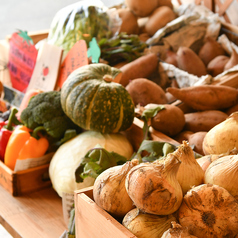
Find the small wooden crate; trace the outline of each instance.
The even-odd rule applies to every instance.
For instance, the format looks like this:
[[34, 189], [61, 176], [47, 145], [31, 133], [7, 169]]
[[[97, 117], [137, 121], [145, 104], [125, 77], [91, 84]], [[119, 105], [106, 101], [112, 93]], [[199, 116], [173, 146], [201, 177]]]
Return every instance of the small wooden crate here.
[[25, 170], [16, 172], [13, 171], [9, 168], [1, 161], [0, 162], [0, 185], [4, 187], [8, 192], [14, 196], [18, 196], [31, 192], [46, 188], [51, 186], [51, 182], [49, 178], [48, 172], [49, 164], [48, 164]]

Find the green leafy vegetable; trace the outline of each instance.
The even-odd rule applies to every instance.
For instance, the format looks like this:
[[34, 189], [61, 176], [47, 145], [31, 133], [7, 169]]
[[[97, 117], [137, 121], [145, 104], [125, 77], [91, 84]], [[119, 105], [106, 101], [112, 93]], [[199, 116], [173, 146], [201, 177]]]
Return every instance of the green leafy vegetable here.
[[76, 169], [75, 172], [75, 178], [78, 183], [83, 181], [83, 179], [89, 176], [95, 178], [101, 173], [105, 170], [111, 167], [125, 163], [128, 160], [123, 156], [122, 156], [117, 153], [113, 152], [109, 152], [105, 149], [101, 147], [97, 147], [92, 149], [87, 152], [85, 156], [81, 161], [79, 165]]
[[147, 139], [150, 125], [149, 120], [157, 115], [158, 112], [166, 108], [162, 105], [159, 105], [153, 108], [149, 108], [144, 110], [141, 115], [141, 120], [145, 121], [144, 122], [143, 129], [144, 139]]
[[126, 61], [130, 62], [142, 56], [144, 49], [147, 48], [147, 44], [141, 41], [140, 40], [138, 35], [128, 35], [125, 33], [121, 33], [111, 38], [105, 38], [101, 39], [98, 43], [101, 49], [101, 58], [105, 60], [112, 66], [120, 62]]
[[[94, 36], [98, 42], [101, 38], [108, 38], [112, 37], [112, 32], [110, 29], [110, 19], [107, 13], [103, 8], [95, 6], [87, 6], [87, 3], [82, 1], [81, 3], [79, 2], [72, 11], [68, 12], [68, 16], [58, 14], [55, 17], [51, 25], [48, 38], [48, 42], [55, 45], [63, 48], [66, 54], [74, 45], [77, 41], [81, 40], [85, 40], [89, 48], [89, 43]], [[78, 9], [75, 8], [78, 7]]]
[[141, 155], [142, 153], [142, 152], [146, 151], [147, 152], [145, 156], [142, 157], [142, 161], [145, 162], [150, 162], [154, 161], [158, 159], [162, 159], [168, 155], [170, 153], [174, 152], [177, 148], [177, 146], [167, 142], [163, 142], [148, 140], [144, 140], [141, 144], [139, 148], [137, 153]]

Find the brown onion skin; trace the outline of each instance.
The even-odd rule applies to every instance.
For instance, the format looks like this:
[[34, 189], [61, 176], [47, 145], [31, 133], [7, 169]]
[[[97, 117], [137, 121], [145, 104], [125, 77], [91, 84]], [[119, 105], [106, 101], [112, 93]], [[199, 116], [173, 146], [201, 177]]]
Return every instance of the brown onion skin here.
[[175, 171], [173, 170], [170, 175], [166, 178], [166, 177], [161, 170], [163, 170], [164, 164], [160, 163], [156, 164], [150, 163], [141, 163], [131, 169], [127, 175], [126, 182], [126, 187], [128, 194], [136, 206], [143, 212], [158, 215], [168, 215], [174, 213], [179, 207], [182, 201], [183, 195], [181, 187], [176, 178], [177, 170], [180, 164], [175, 164]]
[[94, 184], [93, 189], [93, 194], [94, 200], [97, 205], [105, 210], [115, 217], [120, 218], [124, 217], [126, 213], [135, 207], [132, 201], [128, 195], [125, 186], [125, 182], [126, 176], [128, 172], [133, 166], [138, 165], [139, 161], [135, 159], [131, 160], [133, 161], [129, 161], [122, 165], [115, 166], [110, 168], [106, 170], [97, 177]]
[[183, 226], [187, 226], [190, 234], [194, 235], [200, 238], [234, 237], [237, 233], [238, 229], [238, 201], [225, 189], [217, 185], [207, 184], [203, 184], [193, 188], [185, 195], [182, 203], [178, 211], [178, 215], [179, 223]]

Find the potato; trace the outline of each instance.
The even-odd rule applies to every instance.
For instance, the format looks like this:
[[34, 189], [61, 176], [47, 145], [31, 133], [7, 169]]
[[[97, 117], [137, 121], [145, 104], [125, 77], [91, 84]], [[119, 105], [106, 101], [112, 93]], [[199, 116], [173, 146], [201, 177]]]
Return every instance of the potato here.
[[169, 87], [165, 90], [170, 93], [175, 97], [183, 102], [188, 106], [195, 110], [199, 111], [210, 110], [217, 110], [226, 109], [233, 106], [238, 103], [238, 90], [235, 88], [229, 86], [221, 85], [197, 85], [199, 86], [194, 86], [182, 88], [179, 89], [174, 87]]
[[174, 141], [175, 140], [180, 143], [182, 143], [184, 141], [188, 141], [190, 146], [194, 149], [194, 151], [202, 155], [204, 155], [203, 149], [202, 147], [202, 143], [205, 136], [207, 132], [202, 131], [196, 132], [195, 133], [191, 131], [183, 130], [185, 131], [182, 131], [174, 137]]
[[144, 78], [139, 78], [132, 80], [126, 87], [126, 89], [129, 93], [130, 94], [135, 105], [139, 105], [144, 106], [150, 103], [160, 104], [164, 104], [167, 103], [167, 98], [164, 91], [160, 86], [148, 79]]
[[190, 135], [194, 134], [194, 132], [190, 131], [182, 130], [184, 131], [182, 131], [179, 133], [174, 137], [172, 138], [175, 140], [180, 143], [181, 143], [185, 140], [186, 141], [188, 141]]
[[148, 20], [145, 25], [145, 30], [149, 35], [153, 36], [157, 31], [163, 27], [168, 23], [173, 20], [177, 17], [175, 13], [170, 7], [166, 6], [161, 6], [157, 8], [156, 8], [151, 15], [150, 15]]
[[146, 17], [150, 15], [158, 6], [158, 0], [125, 0], [125, 4], [128, 8], [132, 9], [131, 10], [136, 16], [141, 17]]
[[177, 52], [177, 64], [179, 69], [184, 70], [184, 71], [197, 76], [200, 77], [207, 74], [207, 70], [205, 65], [201, 59], [193, 50], [188, 47], [184, 46], [180, 46]]
[[238, 111], [238, 104], [235, 104], [235, 105], [231, 107], [226, 110], [225, 111], [225, 112], [228, 116], [232, 114], [234, 112]]
[[118, 14], [122, 21], [120, 28], [119, 33], [124, 32], [128, 34], [128, 35], [133, 34], [138, 34], [139, 32], [139, 26], [137, 20], [138, 17], [128, 8], [121, 8], [117, 10]]
[[217, 56], [208, 63], [207, 68], [207, 72], [214, 77], [218, 75], [219, 74], [221, 74], [224, 70], [224, 68], [226, 64], [229, 60], [229, 57], [225, 55], [219, 55]]
[[204, 111], [194, 112], [189, 113], [185, 113], [185, 123], [184, 130], [188, 130], [194, 132], [204, 131], [208, 131], [216, 125], [225, 120], [228, 116], [227, 114], [221, 111], [217, 110], [208, 110]]
[[174, 105], [170, 104], [164, 104], [165, 109], [162, 110], [158, 112], [156, 116], [151, 119], [151, 125], [154, 129], [159, 131], [171, 137], [175, 136], [176, 135], [182, 131], [185, 124], [185, 119], [183, 111], [178, 107]]
[[132, 61], [121, 67], [120, 68], [122, 75], [119, 81], [117, 82], [126, 87], [130, 81], [139, 78], [148, 78], [158, 70], [159, 65], [159, 61], [158, 56], [154, 53], [148, 53]]
[[220, 55], [224, 55], [226, 54], [225, 51], [219, 42], [218, 42], [214, 39], [210, 37], [207, 37], [205, 40], [205, 42], [201, 48], [198, 53], [198, 55], [204, 63], [207, 66], [209, 62], [215, 58], [216, 57]]
[[200, 155], [204, 155], [203, 148], [202, 146], [204, 138], [207, 133], [208, 132], [202, 131], [197, 132], [192, 134], [188, 137], [188, 141], [191, 147], [192, 145], [194, 150], [194, 151], [200, 154]]

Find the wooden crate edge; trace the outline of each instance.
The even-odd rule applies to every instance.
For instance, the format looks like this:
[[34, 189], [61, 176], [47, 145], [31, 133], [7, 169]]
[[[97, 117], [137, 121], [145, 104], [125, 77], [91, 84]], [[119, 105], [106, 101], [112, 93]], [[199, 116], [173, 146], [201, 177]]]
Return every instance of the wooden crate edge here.
[[[137, 238], [132, 233], [119, 222], [108, 213], [97, 205], [93, 200], [93, 198], [86, 195], [90, 193], [92, 197], [93, 190], [93, 187], [89, 187], [84, 189], [75, 191], [74, 193], [75, 199], [75, 221], [76, 237], [87, 238], [94, 237], [92, 233], [100, 235], [98, 237], [102, 234], [104, 238], [111, 238], [112, 233], [114, 238]], [[92, 222], [94, 218], [98, 222], [96, 223]], [[100, 223], [103, 223], [103, 226], [100, 227]], [[81, 210], [78, 210], [80, 206]], [[90, 229], [90, 235], [88, 233]]]

